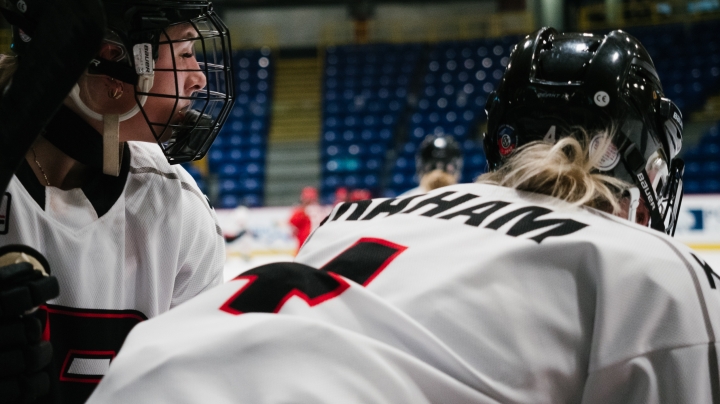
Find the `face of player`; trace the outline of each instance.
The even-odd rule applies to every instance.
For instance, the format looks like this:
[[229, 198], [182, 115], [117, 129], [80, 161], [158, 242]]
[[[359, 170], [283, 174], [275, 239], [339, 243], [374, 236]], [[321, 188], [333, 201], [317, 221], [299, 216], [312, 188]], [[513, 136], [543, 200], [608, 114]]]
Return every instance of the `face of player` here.
[[[166, 36], [161, 37], [158, 53], [158, 58], [155, 64], [154, 84], [149, 93], [154, 95], [148, 96], [143, 109], [152, 125], [156, 135], [160, 135], [162, 140], [167, 140], [171, 135], [170, 130], [163, 131], [167, 124], [176, 124], [182, 120], [185, 112], [192, 102], [187, 99], [179, 99], [175, 97], [189, 97], [206, 87], [206, 77], [200, 69], [194, 50], [195, 42], [191, 38], [199, 37], [197, 32], [190, 23], [169, 27]], [[127, 125], [121, 125], [121, 140], [135, 140], [151, 142], [156, 141], [142, 113], [138, 114], [127, 121]], [[168, 43], [168, 39], [174, 41], [186, 39], [185, 41]]]
[[[199, 36], [196, 30], [189, 24], [182, 24], [168, 28], [161, 38], [158, 50], [158, 58], [156, 62], [153, 85], [149, 92], [152, 96], [148, 96], [143, 108], [148, 119], [140, 112], [120, 123], [120, 141], [136, 141], [157, 142], [147, 121], [154, 123], [153, 129], [158, 136], [168, 137], [172, 134], [167, 130], [163, 131], [167, 125], [180, 122], [183, 118], [185, 110], [192, 102], [188, 99], [178, 99], [178, 97], [188, 97], [205, 88], [207, 80], [196, 59], [194, 50], [195, 42], [191, 39]], [[132, 86], [101, 75], [84, 75], [79, 82], [81, 100], [93, 111], [102, 115], [114, 114], [122, 115], [130, 111], [137, 105], [135, 90]], [[118, 60], [126, 57], [121, 47], [112, 43], [106, 43], [101, 48], [100, 57], [110, 60]], [[103, 123], [85, 116], [69, 98], [65, 103], [78, 114], [85, 117], [89, 124], [102, 133]], [[122, 88], [122, 96], [116, 99], [109, 96], [110, 92], [117, 88]]]

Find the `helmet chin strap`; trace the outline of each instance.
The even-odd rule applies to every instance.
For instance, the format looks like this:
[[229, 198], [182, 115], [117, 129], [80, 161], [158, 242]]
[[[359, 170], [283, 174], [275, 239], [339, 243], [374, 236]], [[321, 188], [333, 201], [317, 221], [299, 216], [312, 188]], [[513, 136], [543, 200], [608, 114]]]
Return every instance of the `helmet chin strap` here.
[[[71, 99], [84, 115], [96, 121], [102, 121], [104, 125], [102, 134], [103, 138], [103, 173], [108, 175], [119, 176], [123, 146], [119, 139], [119, 132], [120, 122], [127, 120], [131, 118], [140, 112], [140, 108], [144, 106], [147, 100], [147, 95], [142, 95], [134, 107], [122, 114], [108, 114], [102, 115], [92, 110], [81, 100], [79, 84], [75, 84], [69, 95]], [[153, 86], [154, 78], [154, 73], [149, 74], [139, 75], [138, 86], [140, 93], [148, 93]]]

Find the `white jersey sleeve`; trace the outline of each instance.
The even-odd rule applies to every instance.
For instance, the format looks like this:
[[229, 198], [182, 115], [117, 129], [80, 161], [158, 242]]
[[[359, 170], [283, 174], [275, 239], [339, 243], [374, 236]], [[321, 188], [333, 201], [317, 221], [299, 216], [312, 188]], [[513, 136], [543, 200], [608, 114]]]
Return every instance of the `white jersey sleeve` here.
[[154, 252], [150, 264], [173, 269], [172, 286], [172, 297], [166, 310], [186, 301], [207, 289], [223, 282], [222, 273], [225, 256], [224, 240], [214, 211], [206, 198], [198, 188], [193, 178], [180, 165], [170, 166], [154, 144], [131, 142], [132, 150], [136, 156], [135, 163], [130, 170], [132, 182], [128, 183], [127, 190], [129, 195], [142, 194], [142, 198], [127, 198], [139, 204], [131, 207], [136, 216], [134, 219], [144, 221], [145, 229], [135, 235], [143, 238], [141, 250]]
[[[589, 209], [572, 207], [550, 198], [487, 185], [466, 184], [447, 187], [414, 197], [340, 204], [303, 246], [295, 263], [258, 267], [174, 310], [136, 328], [89, 403], [151, 402], [318, 403], [388, 403], [393, 402], [456, 403], [676, 403], [719, 402], [716, 330], [720, 329], [720, 295], [717, 275], [688, 250], [665, 235]], [[162, 397], [171, 388], [173, 397]]]
[[177, 170], [181, 182], [181, 186], [187, 191], [182, 193], [184, 199], [183, 228], [177, 274], [175, 278], [171, 307], [178, 305], [206, 290], [223, 283], [223, 271], [225, 259], [225, 242], [214, 209], [210, 207], [209, 202], [199, 189], [195, 181], [185, 169], [179, 166]]

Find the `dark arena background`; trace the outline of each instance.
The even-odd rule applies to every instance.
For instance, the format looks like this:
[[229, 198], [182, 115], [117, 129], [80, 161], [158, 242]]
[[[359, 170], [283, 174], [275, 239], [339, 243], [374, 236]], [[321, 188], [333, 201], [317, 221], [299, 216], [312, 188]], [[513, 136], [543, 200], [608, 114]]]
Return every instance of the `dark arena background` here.
[[[457, 1], [215, 0], [215, 7], [232, 32], [237, 98], [230, 117], [205, 159], [185, 165], [215, 206], [228, 240], [226, 279], [244, 269], [266, 262], [291, 259], [297, 247], [289, 222], [304, 187], [316, 187], [319, 201], [304, 208], [316, 226], [337, 200], [392, 197], [418, 185], [414, 161], [418, 146], [428, 134], [451, 134], [460, 145], [465, 156], [461, 182], [470, 182], [485, 171], [486, 163], [481, 141], [486, 125], [485, 102], [504, 72], [510, 51], [520, 37], [546, 25], [560, 30], [602, 33], [620, 28], [639, 38], [653, 58], [666, 93], [682, 110], [684, 121], [685, 196], [677, 236], [718, 267], [720, 263], [720, 0], [635, 1], [631, 0], [509, 0]], [[4, 29], [0, 45], [7, 47], [10, 32]]]

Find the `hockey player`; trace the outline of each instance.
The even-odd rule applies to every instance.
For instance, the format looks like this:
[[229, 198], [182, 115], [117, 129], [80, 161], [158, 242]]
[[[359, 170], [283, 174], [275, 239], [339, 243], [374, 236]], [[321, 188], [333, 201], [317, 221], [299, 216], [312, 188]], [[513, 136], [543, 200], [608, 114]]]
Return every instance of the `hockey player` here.
[[437, 135], [428, 135], [421, 144], [416, 156], [416, 169], [419, 180], [419, 186], [403, 193], [401, 196], [410, 196], [425, 193], [438, 188], [458, 183], [462, 174], [463, 159], [461, 150], [459, 146], [451, 136]]
[[300, 196], [300, 205], [293, 210], [287, 224], [292, 228], [293, 234], [297, 241], [297, 250], [299, 250], [313, 229], [313, 224], [310, 216], [308, 210], [312, 210], [318, 203], [318, 193], [316, 187], [308, 186], [302, 189]]
[[[478, 183], [448, 186], [421, 196], [340, 204], [306, 242], [294, 263], [258, 267], [166, 314], [136, 327], [89, 403], [454, 403], [720, 403], [717, 336], [720, 331], [720, 278], [707, 264], [671, 237], [681, 193], [682, 163], [675, 158], [680, 148], [682, 121], [676, 106], [664, 96], [650, 56], [636, 39], [619, 30], [604, 36], [588, 34], [558, 34], [554, 29], [543, 29], [518, 43], [501, 83], [488, 102], [489, 124], [484, 143], [492, 172], [480, 177]], [[643, 219], [636, 216], [638, 206], [648, 213]]]
[[[132, 327], [171, 308], [222, 282], [225, 252], [223, 239], [213, 209], [184, 168], [174, 164], [203, 157], [218, 132], [232, 105], [232, 67], [228, 31], [206, 0], [103, 0], [108, 30], [99, 52], [38, 140], [33, 144], [0, 202], [0, 246], [20, 244], [32, 247], [46, 256], [60, 285], [60, 295], [42, 308], [45, 339], [51, 341], [54, 352], [55, 401], [66, 403], [83, 403], [102, 377]], [[26, 0], [0, 4], [0, 11], [14, 26], [13, 49], [21, 61], [37, 29], [38, 16], [44, 12], [46, 1]], [[14, 56], [4, 56], [2, 77], [12, 72]], [[0, 402], [9, 397], [0, 388]]]

